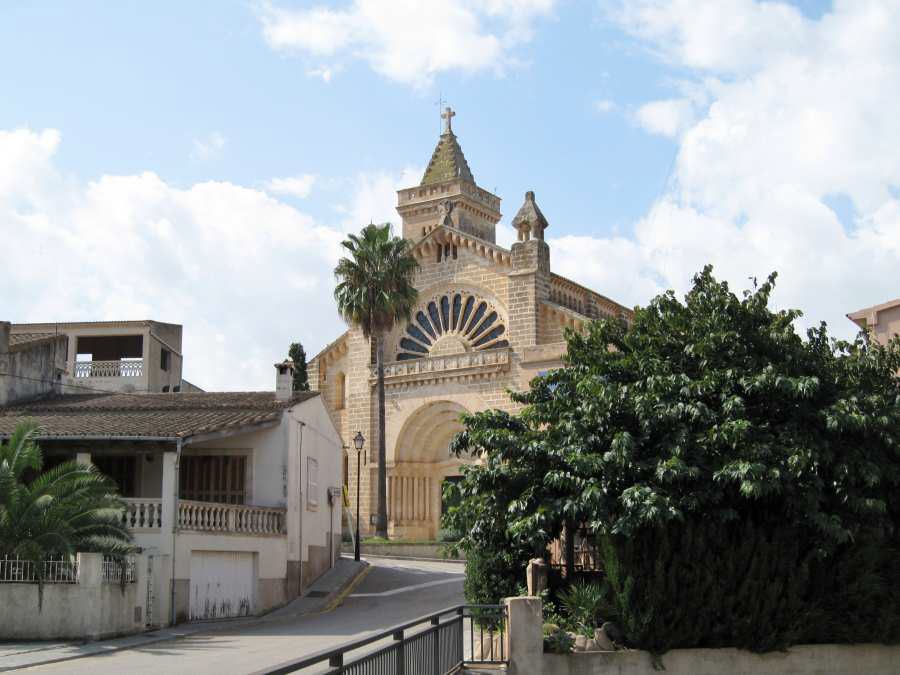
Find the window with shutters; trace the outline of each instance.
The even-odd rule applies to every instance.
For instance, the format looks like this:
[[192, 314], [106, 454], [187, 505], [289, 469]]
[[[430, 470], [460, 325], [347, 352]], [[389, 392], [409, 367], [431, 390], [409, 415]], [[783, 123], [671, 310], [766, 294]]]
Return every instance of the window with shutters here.
[[236, 455], [201, 455], [199, 456], [182, 456], [179, 470], [180, 498], [187, 500], [235, 504], [246, 504], [247, 457]]
[[308, 510], [317, 510], [319, 503], [318, 465], [317, 460], [309, 456], [307, 464], [307, 506]]

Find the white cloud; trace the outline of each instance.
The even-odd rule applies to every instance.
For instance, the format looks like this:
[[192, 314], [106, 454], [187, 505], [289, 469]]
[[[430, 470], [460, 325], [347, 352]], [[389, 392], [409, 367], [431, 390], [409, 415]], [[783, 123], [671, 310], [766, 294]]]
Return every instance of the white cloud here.
[[326, 84], [331, 82], [335, 74], [342, 69], [338, 66], [333, 67], [323, 66], [318, 66], [320, 67], [311, 68], [306, 71], [306, 74], [311, 77], [317, 77], [323, 80]]
[[152, 172], [129, 175], [105, 175], [85, 184], [59, 174], [52, 155], [60, 144], [58, 132], [0, 132], [0, 241], [15, 242], [16, 256], [8, 256], [0, 269], [0, 317], [15, 321], [55, 321], [150, 318], [184, 324], [185, 377], [207, 389], [239, 388], [270, 389], [275, 385], [272, 364], [283, 357], [291, 341], [302, 340], [311, 355], [344, 329], [332, 302], [333, 268], [340, 254], [341, 230], [316, 223], [311, 217], [257, 190], [226, 182], [201, 182], [180, 190]]
[[312, 174], [302, 174], [297, 176], [274, 178], [267, 182], [266, 189], [275, 194], [283, 194], [293, 196], [299, 198], [305, 198], [309, 196], [316, 180], [316, 176]]
[[635, 116], [639, 124], [646, 130], [652, 133], [670, 137], [677, 137], [694, 122], [696, 115], [692, 102], [687, 99], [669, 99], [650, 102], [641, 106], [637, 111]]
[[[514, 49], [532, 39], [535, 20], [551, 13], [556, 0], [391, 0], [354, 0], [341, 8], [288, 9], [265, 2], [259, 7], [265, 41], [275, 50], [314, 57], [320, 62], [326, 58], [338, 65], [344, 60], [357, 59], [365, 61], [377, 72], [395, 81], [418, 86], [428, 85], [437, 73], [453, 70], [470, 73], [486, 70], [500, 72], [515, 62]], [[328, 81], [335, 70], [331, 67], [320, 65], [308, 71]]]
[[[708, 261], [738, 290], [775, 269], [780, 273], [776, 302], [806, 310], [809, 324], [825, 318], [839, 335], [851, 335], [855, 329], [844, 314], [900, 295], [900, 201], [897, 196], [900, 175], [900, 41], [900, 4], [889, 2], [837, 0], [832, 12], [813, 22], [783, 3], [742, 0], [625, 2], [614, 7], [613, 17], [668, 64], [692, 78], [693, 88], [680, 84], [684, 98], [650, 103], [636, 113], [647, 130], [678, 138], [678, 153], [670, 185], [627, 240], [596, 238], [554, 241], [554, 263], [569, 268], [570, 274], [630, 303], [645, 303], [651, 288], [686, 290], [692, 274]], [[827, 203], [834, 194], [851, 200], [856, 222], [844, 225]]]
[[424, 168], [408, 167], [397, 173], [380, 171], [358, 174], [352, 182], [352, 198], [348, 204], [337, 208], [344, 215], [343, 222], [347, 230], [356, 231], [370, 222], [379, 223], [389, 222], [395, 225], [394, 232], [398, 237], [401, 233], [401, 222], [396, 210], [397, 198], [397, 190], [418, 185], [424, 172]]
[[193, 148], [190, 155], [191, 159], [202, 161], [212, 160], [220, 156], [226, 144], [226, 138], [218, 132], [213, 132], [204, 138], [193, 140]]
[[597, 112], [602, 113], [607, 113], [613, 111], [616, 107], [615, 102], [605, 99], [594, 101], [594, 108]]

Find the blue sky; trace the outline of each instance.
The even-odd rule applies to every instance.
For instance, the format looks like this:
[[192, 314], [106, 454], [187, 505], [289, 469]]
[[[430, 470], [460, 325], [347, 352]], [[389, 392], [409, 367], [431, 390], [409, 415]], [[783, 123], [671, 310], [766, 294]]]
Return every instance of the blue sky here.
[[[843, 314], [898, 296], [900, 162], [889, 149], [900, 134], [896, 3], [875, 1], [759, 3], [749, 0], [659, 0], [611, 1], [497, 0], [286, 2], [5, 2], [0, 13], [0, 236], [21, 245], [21, 260], [1, 272], [0, 316], [14, 321], [155, 317], [185, 323], [188, 377], [215, 388], [267, 387], [270, 364], [293, 336], [316, 352], [342, 329], [328, 297], [337, 240], [370, 219], [395, 219], [393, 189], [418, 180], [438, 136], [438, 96], [458, 110], [453, 124], [478, 183], [502, 196], [505, 220], [514, 214], [526, 190], [533, 189], [549, 221], [554, 268], [626, 304], [642, 303], [664, 288], [686, 289], [691, 273], [709, 261], [738, 288], [776, 268], [783, 274], [778, 302], [806, 309], [810, 321], [826, 319], [844, 336], [853, 332]], [[29, 260], [69, 260], [79, 271], [36, 275]]]
[[[360, 171], [394, 170], [425, 165], [436, 139], [439, 121], [436, 101], [440, 95], [459, 111], [455, 125], [478, 181], [506, 198], [506, 212], [516, 208], [524, 190], [534, 188], [561, 231], [590, 233], [624, 227], [644, 213], [663, 187], [677, 148], [671, 140], [649, 135], [623, 115], [597, 111], [597, 101], [614, 101], [624, 109], [671, 94], [671, 72], [607, 21], [597, 4], [568, 2], [538, 21], [535, 37], [526, 47], [512, 52], [522, 63], [499, 77], [492, 73], [440, 72], [428, 86], [413, 87], [378, 76], [363, 62], [351, 61], [328, 83], [305, 74], [316, 61], [273, 52], [260, 30], [258, 4], [220, 1], [187, 3], [15, 2], [3, 12], [0, 33], [3, 89], [16, 92], [0, 108], [0, 127], [60, 128], [66, 140], [59, 154], [59, 166], [85, 176], [153, 170], [177, 186], [212, 179], [254, 185], [276, 176], [310, 172], [339, 181]], [[214, 161], [190, 160], [193, 140], [217, 133], [227, 140]], [[336, 195], [324, 192], [306, 201], [309, 212], [325, 220], [336, 217], [330, 203]]]

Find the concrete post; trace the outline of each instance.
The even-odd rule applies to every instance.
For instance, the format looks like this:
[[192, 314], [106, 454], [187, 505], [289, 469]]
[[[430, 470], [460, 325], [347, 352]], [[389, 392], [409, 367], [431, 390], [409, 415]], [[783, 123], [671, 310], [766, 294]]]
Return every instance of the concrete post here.
[[177, 454], [173, 452], [163, 452], [162, 457], [162, 479], [161, 494], [162, 500], [161, 523], [160, 552], [172, 554], [172, 537], [176, 523], [175, 504], [175, 496], [176, 466]]
[[81, 591], [82, 605], [78, 610], [82, 616], [84, 635], [89, 639], [97, 639], [101, 636], [103, 612], [101, 588], [103, 582], [102, 575], [102, 567], [103, 555], [99, 553], [77, 553], [76, 558], [78, 569], [78, 584]]
[[135, 611], [133, 617], [135, 630], [141, 630], [144, 626], [147, 614], [148, 586], [149, 581], [148, 572], [148, 556], [144, 554], [135, 554], [135, 584], [136, 588]]
[[542, 605], [539, 597], [517, 597], [504, 599], [504, 603], [507, 609], [508, 637], [508, 675], [543, 675], [543, 665]]

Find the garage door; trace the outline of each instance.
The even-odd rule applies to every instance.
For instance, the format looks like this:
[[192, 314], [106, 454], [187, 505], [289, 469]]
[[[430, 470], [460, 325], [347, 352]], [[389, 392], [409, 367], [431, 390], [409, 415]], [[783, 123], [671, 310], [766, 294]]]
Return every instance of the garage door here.
[[190, 620], [203, 620], [232, 617], [247, 616], [255, 611], [255, 594], [256, 578], [255, 553], [194, 551], [191, 556], [190, 587]]

